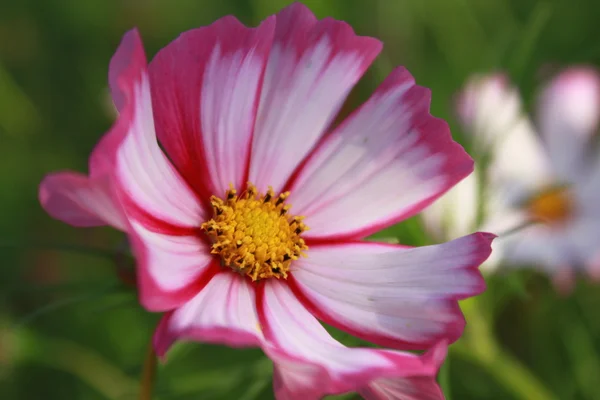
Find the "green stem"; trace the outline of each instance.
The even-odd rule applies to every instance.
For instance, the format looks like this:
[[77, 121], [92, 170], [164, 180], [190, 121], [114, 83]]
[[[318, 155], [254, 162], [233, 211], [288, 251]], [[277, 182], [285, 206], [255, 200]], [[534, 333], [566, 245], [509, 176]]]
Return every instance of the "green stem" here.
[[468, 323], [466, 335], [461, 341], [450, 348], [455, 354], [481, 366], [492, 376], [514, 394], [517, 398], [525, 400], [556, 400], [556, 398], [530, 370], [515, 357], [500, 347], [489, 328], [489, 323], [485, 320], [480, 308], [480, 304], [474, 299], [465, 305], [463, 310]]
[[157, 363], [157, 357], [154, 349], [152, 340], [150, 340], [146, 357], [144, 362], [140, 385], [139, 400], [152, 400], [153, 396], [153, 392], [156, 375]]

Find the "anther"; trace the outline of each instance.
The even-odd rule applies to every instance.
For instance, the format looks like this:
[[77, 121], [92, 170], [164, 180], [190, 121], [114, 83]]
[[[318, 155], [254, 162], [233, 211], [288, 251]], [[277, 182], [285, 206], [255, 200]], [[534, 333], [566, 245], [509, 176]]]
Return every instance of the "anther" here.
[[299, 235], [308, 228], [300, 221], [304, 218], [300, 216], [286, 216], [292, 206], [284, 204], [289, 192], [280, 193], [276, 198], [271, 186], [264, 195], [259, 193], [254, 185], [248, 183], [247, 189], [237, 197], [237, 192], [232, 186], [225, 193], [225, 201], [215, 196], [211, 196], [211, 203], [215, 212], [215, 217], [200, 226], [213, 241], [211, 253], [221, 255], [222, 264], [250, 277], [253, 281], [273, 277], [286, 279], [291, 264], [307, 247], [304, 241]]

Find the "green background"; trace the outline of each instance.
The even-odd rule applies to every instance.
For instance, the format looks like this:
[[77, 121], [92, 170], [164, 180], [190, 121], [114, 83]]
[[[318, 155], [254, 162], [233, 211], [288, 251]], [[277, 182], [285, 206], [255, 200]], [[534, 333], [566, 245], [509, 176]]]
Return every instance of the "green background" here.
[[[252, 26], [290, 2], [273, 0], [172, 1], [146, 0], [0, 0], [0, 309], [0, 399], [135, 399], [141, 367], [157, 316], [141, 310], [134, 295], [117, 280], [114, 267], [129, 268], [129, 260], [89, 254], [68, 246], [116, 249], [123, 236], [107, 228], [76, 229], [51, 219], [39, 208], [36, 188], [45, 173], [61, 169], [87, 170], [87, 157], [99, 137], [108, 129], [114, 117], [106, 87], [107, 65], [125, 30], [138, 26], [149, 57], [184, 30], [207, 24], [230, 13]], [[349, 22], [359, 34], [378, 37], [385, 43], [384, 51], [350, 97], [345, 112], [363, 101], [395, 65], [406, 65], [420, 84], [433, 90], [432, 113], [449, 121], [458, 140], [462, 137], [451, 112], [452, 96], [470, 74], [505, 69], [521, 89], [528, 105], [545, 79], [559, 69], [573, 63], [600, 63], [600, 2], [593, 0], [354, 0], [304, 2], [320, 17], [330, 16]], [[465, 338], [453, 347], [440, 376], [449, 399], [600, 399], [600, 317], [600, 294], [593, 282], [580, 280], [574, 293], [566, 298], [556, 294], [546, 278], [524, 270], [491, 278], [487, 294], [465, 305], [469, 326]], [[159, 366], [156, 399], [272, 399], [271, 365], [258, 350], [236, 350], [215, 346], [188, 344], [177, 346], [166, 364]], [[421, 231], [418, 217], [387, 231], [409, 245], [432, 243]], [[347, 345], [359, 342], [334, 331]]]

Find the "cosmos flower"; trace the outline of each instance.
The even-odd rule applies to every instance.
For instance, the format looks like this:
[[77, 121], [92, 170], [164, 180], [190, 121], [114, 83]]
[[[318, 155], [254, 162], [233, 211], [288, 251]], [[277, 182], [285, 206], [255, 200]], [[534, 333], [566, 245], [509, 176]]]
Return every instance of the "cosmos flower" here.
[[[40, 200], [51, 216], [80, 227], [107, 224], [126, 231], [136, 257], [140, 303], [149, 310], [165, 313], [155, 335], [155, 347], [162, 356], [175, 340], [193, 340], [239, 346], [260, 346], [275, 363], [275, 392], [279, 399], [319, 398], [325, 394], [358, 390], [370, 399], [385, 398], [385, 393], [413, 395], [422, 388], [429, 399], [442, 396], [433, 379], [446, 351], [443, 343], [458, 340], [465, 325], [457, 301], [481, 293], [485, 286], [477, 267], [489, 256], [493, 234], [476, 233], [440, 245], [417, 248], [362, 240], [373, 233], [416, 214], [472, 171], [474, 162], [452, 138], [446, 123], [429, 115], [430, 94], [403, 68], [396, 68], [364, 105], [337, 126], [331, 126], [347, 95], [382, 48], [377, 39], [357, 36], [347, 24], [328, 18], [318, 21], [306, 7], [296, 3], [251, 29], [229, 16], [211, 25], [186, 32], [156, 55], [148, 67], [138, 31], [129, 31], [111, 62], [109, 78], [119, 119], [91, 154], [90, 177], [63, 172], [47, 177], [41, 185]], [[403, 349], [433, 349], [421, 356], [392, 350], [345, 347], [331, 337], [318, 320], [380, 345]]]
[[[489, 165], [487, 171], [477, 171], [487, 184], [482, 204], [477, 197], [479, 180], [473, 178], [464, 180], [423, 214], [430, 231], [442, 238], [447, 231], [456, 234], [476, 227], [494, 232], [501, 232], [528, 225], [494, 242], [494, 260], [510, 266], [533, 266], [550, 274], [562, 288], [566, 289], [576, 271], [584, 271], [595, 278], [599, 274], [598, 253], [600, 226], [598, 221], [600, 193], [600, 162], [593, 138], [600, 114], [600, 77], [596, 71], [587, 67], [572, 67], [559, 74], [543, 89], [538, 101], [536, 127], [523, 112], [520, 98], [515, 88], [501, 75], [478, 76], [469, 81], [458, 98], [458, 114], [466, 132], [472, 135], [477, 151], [489, 154]], [[475, 221], [477, 207], [483, 207], [485, 218]], [[442, 222], [447, 214], [454, 216], [446, 220], [446, 225]]]

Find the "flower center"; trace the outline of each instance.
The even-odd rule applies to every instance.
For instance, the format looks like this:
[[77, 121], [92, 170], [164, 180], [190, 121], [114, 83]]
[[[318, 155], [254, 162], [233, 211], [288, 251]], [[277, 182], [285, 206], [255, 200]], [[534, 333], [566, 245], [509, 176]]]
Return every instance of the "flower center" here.
[[573, 204], [568, 190], [564, 187], [555, 187], [543, 191], [535, 195], [528, 200], [526, 204], [526, 208], [530, 214], [535, 220], [546, 223], [560, 222], [563, 221], [573, 214]]
[[306, 255], [303, 251], [309, 249], [300, 235], [309, 228], [301, 221], [305, 218], [301, 216], [290, 216], [286, 213], [292, 207], [284, 202], [290, 193], [285, 192], [276, 197], [271, 186], [266, 194], [258, 193], [256, 187], [249, 183], [247, 190], [239, 196], [233, 186], [226, 192], [224, 200], [215, 196], [211, 196], [211, 203], [215, 213], [214, 217], [200, 226], [213, 241], [211, 253], [220, 255], [224, 264], [239, 272], [247, 275], [254, 281], [273, 277], [286, 278], [292, 261]]

